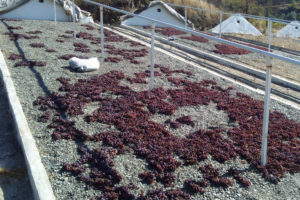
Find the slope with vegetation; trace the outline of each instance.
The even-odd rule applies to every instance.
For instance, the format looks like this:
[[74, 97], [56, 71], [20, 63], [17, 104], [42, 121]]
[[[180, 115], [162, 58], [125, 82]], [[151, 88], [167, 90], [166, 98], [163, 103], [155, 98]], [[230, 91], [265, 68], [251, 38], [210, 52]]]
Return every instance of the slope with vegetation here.
[[[103, 3], [107, 5], [129, 11], [133, 12], [138, 9], [148, 6], [151, 0], [116, 0], [112, 1], [102, 0], [93, 0], [96, 2]], [[188, 10], [188, 18], [192, 20], [196, 27], [203, 27], [210, 26], [217, 23], [219, 19], [212, 13], [206, 13], [194, 10]], [[214, 10], [218, 10], [218, 8], [213, 4], [206, 1], [190, 0], [165, 0], [164, 2], [195, 7], [197, 7]], [[93, 5], [84, 3], [82, 0], [77, 0], [76, 3], [83, 9], [91, 12], [95, 20], [99, 19], [99, 9]], [[115, 23], [119, 22], [119, 18], [122, 14], [105, 9], [104, 22], [107, 23]], [[184, 8], [176, 8], [177, 11], [183, 15], [184, 15]]]
[[[289, 20], [300, 20], [300, 0], [200, 0], [164, 0], [165, 2], [202, 8], [212, 10], [221, 10], [234, 13], [243, 13], [262, 16], [267, 16]], [[196, 27], [198, 27], [202, 30], [205, 28], [210, 28], [214, 26], [219, 23], [219, 17], [217, 14], [189, 9], [188, 12], [188, 18], [192, 20]], [[142, 8], [148, 5], [152, 0], [94, 0], [94, 1], [102, 3], [118, 8], [133, 12], [138, 9]], [[95, 20], [99, 19], [99, 8], [93, 5], [84, 3], [82, 0], [75, 0], [76, 3], [83, 9], [91, 12]], [[120, 19], [121, 13], [114, 12], [106, 9], [105, 11], [104, 18], [105, 23], [117, 23]], [[263, 21], [252, 20], [252, 23], [263, 31], [267, 24]], [[177, 11], [183, 15], [184, 15], [184, 8], [176, 8]], [[224, 16], [225, 19], [228, 16]]]

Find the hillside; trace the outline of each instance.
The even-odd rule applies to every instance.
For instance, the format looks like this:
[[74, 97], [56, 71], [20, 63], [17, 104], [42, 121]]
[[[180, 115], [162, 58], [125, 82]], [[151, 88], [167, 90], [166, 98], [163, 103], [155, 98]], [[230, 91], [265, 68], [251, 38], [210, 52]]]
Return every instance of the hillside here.
[[226, 10], [232, 12], [238, 12], [255, 15], [263, 16], [267, 16], [284, 19], [289, 20], [296, 20], [296, 19], [300, 20], [300, 1], [298, 0], [211, 0], [208, 2], [210, 2], [216, 5], [220, 5], [219, 8], [223, 10]]
[[[289, 20], [300, 20], [300, 0], [201, 0], [203, 1], [195, 0], [165, 0], [165, 2], [196, 7], [205, 8], [203, 9], [220, 10], [236, 13], [244, 13], [261, 16], [267, 16]], [[194, 10], [188, 9], [188, 18], [192, 20], [196, 27], [198, 27], [203, 30], [209, 28], [219, 23], [219, 16], [215, 15], [216, 14], [206, 12], [206, 13]], [[111, 6], [133, 12], [137, 9], [143, 7], [147, 6], [151, 0], [94, 0], [97, 2], [103, 3]], [[88, 11], [92, 13], [95, 20], [99, 19], [99, 8], [85, 3], [81, 0], [75, 0], [76, 3], [83, 9]], [[120, 13], [113, 12], [109, 10], [105, 10], [104, 19], [105, 23], [115, 23], [119, 22]], [[261, 21], [252, 21], [256, 26], [264, 31], [265, 23]], [[176, 9], [179, 13], [184, 14], [184, 9], [180, 8]]]
[[[138, 9], [147, 6], [152, 0], [116, 0], [112, 1], [102, 0], [94, 0], [97, 2], [103, 3], [110, 6], [122, 9], [133, 12]], [[201, 26], [202, 27], [211, 26], [217, 23], [220, 20], [214, 14], [208, 13], [198, 12], [194, 10], [188, 10], [188, 18], [192, 20], [196, 27]], [[207, 1], [189, 0], [165, 0], [165, 2], [196, 7], [199, 7], [207, 9], [218, 10], [218, 8], [212, 3], [208, 3]], [[83, 9], [91, 12], [95, 20], [99, 19], [99, 8], [92, 5], [87, 4], [80, 0], [77, 0], [76, 3]], [[122, 14], [114, 12], [109, 10], [105, 10], [104, 19], [104, 23], [115, 23], [119, 22], [119, 18]], [[184, 15], [184, 9], [180, 8], [176, 11]]]

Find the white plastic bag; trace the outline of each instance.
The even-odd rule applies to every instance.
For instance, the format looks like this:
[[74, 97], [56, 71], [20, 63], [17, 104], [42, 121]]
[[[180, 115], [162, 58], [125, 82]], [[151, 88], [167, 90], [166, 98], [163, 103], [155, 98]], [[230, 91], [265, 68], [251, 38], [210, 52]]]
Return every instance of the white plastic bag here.
[[96, 57], [87, 59], [80, 59], [76, 57], [73, 57], [69, 59], [69, 64], [72, 69], [76, 71], [83, 72], [95, 71], [99, 69], [100, 65], [100, 64], [97, 58]]

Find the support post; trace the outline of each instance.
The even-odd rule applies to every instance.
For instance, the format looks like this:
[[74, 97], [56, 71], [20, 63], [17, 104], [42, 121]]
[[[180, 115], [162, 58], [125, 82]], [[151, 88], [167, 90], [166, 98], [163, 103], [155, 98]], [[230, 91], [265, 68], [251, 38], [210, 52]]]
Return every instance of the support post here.
[[151, 71], [150, 90], [152, 90], [154, 86], [154, 71], [155, 57], [154, 52], [155, 54], [154, 50], [155, 42], [155, 24], [153, 21], [151, 27], [152, 31], [151, 46]]
[[57, 21], [56, 8], [56, 0], [53, 0], [54, 12], [54, 24], [56, 28]]
[[187, 29], [187, 7], [183, 7], [185, 8], [185, 29]]
[[[266, 81], [265, 94], [264, 105], [263, 124], [262, 142], [261, 151], [261, 165], [264, 166], [266, 165], [267, 161], [267, 139], [268, 135], [269, 117], [270, 98], [271, 86], [271, 72], [272, 68], [271, 59], [270, 57], [267, 57], [266, 60], [267, 69], [266, 74]], [[271, 49], [271, 36], [272, 26], [272, 22], [268, 17], [268, 44], [269, 42], [268, 50], [270, 53]]]
[[272, 27], [272, 19], [271, 21], [269, 17], [268, 20], [268, 50], [270, 53], [271, 49], [271, 41]]
[[72, 5], [72, 11], [73, 15], [72, 13], [73, 21], [73, 36], [75, 40], [76, 38], [76, 24], [75, 19], [76, 21], [75, 10], [75, 5], [74, 0], [73, 0]]
[[223, 13], [221, 10], [220, 15], [220, 21], [219, 28], [220, 26], [219, 31], [219, 38], [223, 37], [222, 36], [222, 25], [223, 17]]
[[100, 6], [100, 23], [101, 39], [101, 58], [104, 59], [104, 33], [103, 18], [103, 6]]
[[265, 94], [264, 105], [263, 124], [262, 142], [261, 151], [261, 165], [264, 166], [266, 165], [267, 161], [267, 140], [268, 134], [269, 116], [269, 110], [270, 100], [271, 82], [271, 71], [272, 67], [270, 57], [267, 57], [267, 64], [266, 81]]

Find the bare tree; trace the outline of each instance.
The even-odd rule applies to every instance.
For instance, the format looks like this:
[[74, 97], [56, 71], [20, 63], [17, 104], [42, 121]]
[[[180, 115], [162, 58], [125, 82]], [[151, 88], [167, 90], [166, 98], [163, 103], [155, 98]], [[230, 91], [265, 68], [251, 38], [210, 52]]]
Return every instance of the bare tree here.
[[134, 9], [135, 8], [134, 1], [135, 0], [128, 0], [128, 7], [132, 9]]
[[249, 8], [249, 0], [246, 0], [246, 4], [245, 13], [248, 14]]

